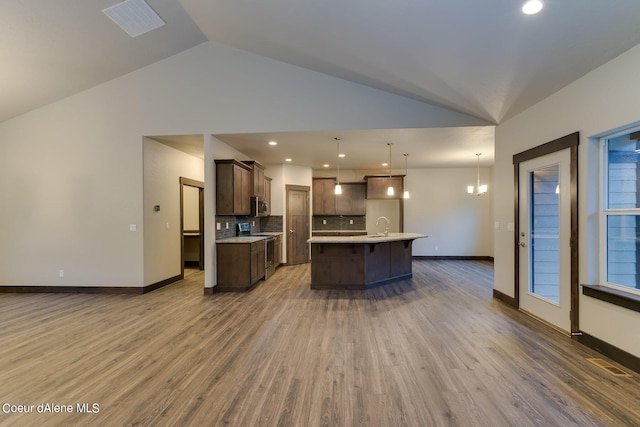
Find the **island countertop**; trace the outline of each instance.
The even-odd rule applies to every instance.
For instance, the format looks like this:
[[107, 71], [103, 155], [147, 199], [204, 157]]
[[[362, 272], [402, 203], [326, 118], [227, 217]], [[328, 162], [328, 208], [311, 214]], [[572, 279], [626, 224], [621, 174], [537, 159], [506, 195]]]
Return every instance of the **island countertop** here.
[[417, 233], [388, 233], [387, 237], [381, 234], [371, 235], [347, 236], [314, 236], [307, 240], [310, 244], [318, 243], [326, 244], [355, 243], [361, 244], [380, 243], [407, 240], [411, 240], [429, 237], [425, 235]]

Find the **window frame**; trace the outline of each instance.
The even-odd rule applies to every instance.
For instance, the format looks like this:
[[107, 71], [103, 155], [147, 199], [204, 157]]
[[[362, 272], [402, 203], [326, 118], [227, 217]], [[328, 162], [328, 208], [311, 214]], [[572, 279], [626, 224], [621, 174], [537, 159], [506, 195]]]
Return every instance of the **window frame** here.
[[610, 140], [621, 136], [628, 135], [640, 131], [640, 126], [636, 126], [624, 130], [601, 137], [599, 143], [599, 153], [600, 157], [599, 168], [599, 198], [600, 196], [598, 225], [599, 231], [599, 242], [598, 246], [600, 281], [601, 286], [640, 297], [640, 288], [634, 288], [610, 282], [607, 280], [608, 274], [608, 227], [607, 220], [609, 216], [640, 216], [640, 208], [622, 208], [612, 209], [608, 208], [609, 202], [608, 198], [609, 194], [609, 152], [608, 148]]

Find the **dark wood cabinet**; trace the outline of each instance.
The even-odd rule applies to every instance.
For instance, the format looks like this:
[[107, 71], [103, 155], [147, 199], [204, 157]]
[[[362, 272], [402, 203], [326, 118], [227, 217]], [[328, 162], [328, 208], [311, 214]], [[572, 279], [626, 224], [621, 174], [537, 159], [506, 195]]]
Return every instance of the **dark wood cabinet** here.
[[253, 160], [249, 161], [245, 161], [243, 162], [251, 168], [251, 182], [250, 195], [259, 197], [265, 199], [265, 175], [264, 173], [265, 167], [256, 161]]
[[251, 171], [250, 167], [241, 162], [232, 159], [230, 160], [215, 160], [216, 168], [216, 215], [248, 215], [251, 213], [250, 202]]
[[275, 240], [274, 247], [274, 264], [277, 268], [281, 263], [282, 265], [282, 235], [277, 235]]
[[[366, 184], [366, 199], [400, 199], [403, 195], [403, 183], [404, 175], [400, 176], [396, 175], [391, 177], [387, 176], [365, 176]], [[394, 190], [394, 196], [387, 196], [387, 190], [390, 183]]]
[[366, 185], [363, 183], [346, 183], [341, 185], [342, 187], [342, 195], [335, 195], [336, 205], [336, 215], [366, 215]]
[[259, 241], [251, 244], [250, 254], [251, 260], [250, 283], [252, 285], [265, 276], [265, 241]]
[[217, 282], [218, 290], [223, 291], [244, 291], [250, 289], [254, 284], [265, 276], [265, 243], [263, 239], [259, 241], [250, 243], [218, 243], [216, 246], [217, 270]]
[[336, 197], [334, 193], [334, 189], [336, 181], [335, 178], [313, 178], [313, 195], [312, 193], [313, 200], [313, 215], [336, 215]]
[[265, 176], [264, 179], [264, 198], [267, 204], [267, 215], [271, 215], [271, 183], [272, 179], [270, 178]]

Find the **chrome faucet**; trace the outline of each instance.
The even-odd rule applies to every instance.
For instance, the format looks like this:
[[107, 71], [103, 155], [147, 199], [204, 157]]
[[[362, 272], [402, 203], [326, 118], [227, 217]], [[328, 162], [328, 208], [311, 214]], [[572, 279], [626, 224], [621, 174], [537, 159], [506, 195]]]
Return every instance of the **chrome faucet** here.
[[386, 238], [388, 236], [388, 232], [390, 224], [390, 223], [389, 219], [384, 216], [381, 216], [377, 219], [376, 224], [376, 230], [381, 220], [383, 220], [386, 222], [386, 226], [383, 234]]

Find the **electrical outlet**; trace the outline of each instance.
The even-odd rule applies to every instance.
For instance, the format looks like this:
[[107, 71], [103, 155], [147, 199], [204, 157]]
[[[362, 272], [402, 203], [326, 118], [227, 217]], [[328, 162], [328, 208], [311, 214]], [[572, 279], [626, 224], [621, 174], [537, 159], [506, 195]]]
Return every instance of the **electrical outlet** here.
[[59, 272], [59, 277], [62, 278], [64, 277], [64, 273], [65, 274], [63, 269], [60, 269]]
[[166, 222], [165, 225], [166, 230], [169, 230], [170, 227], [169, 222]]
[[229, 229], [229, 224], [230, 223], [226, 222], [226, 229]]
[[217, 222], [219, 223], [216, 223], [216, 230], [221, 230], [221, 223]]
[[435, 251], [439, 251], [439, 247], [437, 244], [435, 247]]
[[350, 225], [354, 225], [352, 224], [354, 223], [352, 219], [350, 219], [349, 222]]
[[323, 219], [322, 222], [323, 225], [327, 225], [325, 224], [327, 223], [325, 219]]

